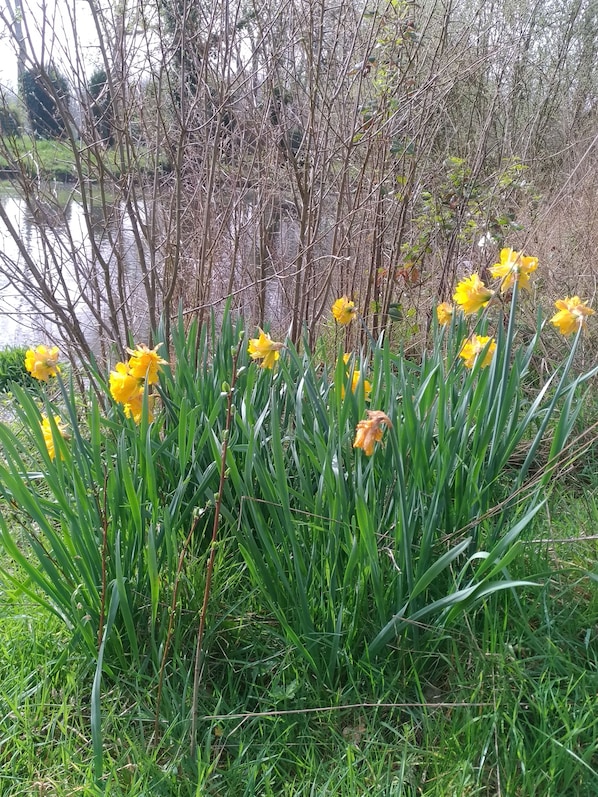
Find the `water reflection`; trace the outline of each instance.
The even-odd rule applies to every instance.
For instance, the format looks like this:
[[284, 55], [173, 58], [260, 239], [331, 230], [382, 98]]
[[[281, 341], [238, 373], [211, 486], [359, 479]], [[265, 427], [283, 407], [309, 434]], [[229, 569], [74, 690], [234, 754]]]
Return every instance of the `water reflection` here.
[[118, 323], [118, 316], [133, 321], [133, 334], [147, 336], [147, 306], [140, 277], [139, 261], [132, 231], [117, 207], [109, 208], [111, 222], [106, 224], [106, 207], [91, 208], [86, 218], [82, 205], [69, 194], [62, 203], [50, 195], [49, 201], [27, 202], [12, 190], [4, 188], [0, 193], [0, 202], [7, 221], [0, 219], [0, 346], [21, 345], [29, 346], [44, 341], [62, 343], [65, 337], [73, 341], [73, 334], [64, 335], [65, 328], [76, 329], [79, 336], [96, 354], [103, 354], [112, 343], [124, 344], [124, 332]]

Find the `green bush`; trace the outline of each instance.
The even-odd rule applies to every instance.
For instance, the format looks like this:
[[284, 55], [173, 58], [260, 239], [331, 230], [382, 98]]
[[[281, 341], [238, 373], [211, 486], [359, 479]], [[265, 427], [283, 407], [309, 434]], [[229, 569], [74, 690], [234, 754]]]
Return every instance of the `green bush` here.
[[11, 389], [12, 382], [25, 387], [33, 385], [35, 381], [27, 371], [24, 364], [26, 349], [22, 347], [10, 347], [0, 351], [0, 393], [7, 392]]
[[[41, 590], [37, 598], [64, 619], [93, 657], [106, 631], [106, 664], [116, 669], [150, 660], [158, 667], [171, 623], [172, 595], [193, 615], [200, 609], [200, 585], [176, 592], [185, 556], [205, 553], [216, 509], [221, 516], [221, 534], [236, 542], [238, 556], [288, 642], [296, 646], [314, 672], [333, 686], [346, 661], [382, 655], [388, 644], [415, 633], [419, 623], [443, 625], [489, 592], [511, 586], [504, 568], [515, 554], [517, 537], [539, 507], [550, 472], [526, 481], [542, 442], [553, 464], [566, 444], [580, 405], [575, 389], [589, 376], [569, 377], [576, 346], [540, 387], [530, 366], [543, 325], [539, 318], [534, 338], [523, 346], [516, 341], [517, 302], [514, 298], [508, 320], [483, 314], [476, 322], [479, 333], [494, 324], [497, 348], [489, 367], [466, 367], [458, 355], [468, 332], [466, 319], [456, 313], [450, 328], [437, 328], [434, 347], [416, 364], [379, 342], [350, 361], [371, 378], [370, 408], [385, 412], [392, 424], [370, 457], [353, 447], [354, 433], [368, 406], [362, 383], [355, 392], [340, 351], [336, 364], [319, 363], [310, 352], [287, 343], [273, 372], [250, 361], [242, 327], [226, 316], [220, 327], [185, 329], [181, 321], [173, 336], [173, 368], [163, 367], [158, 388], [162, 408], [151, 423], [146, 415], [152, 400], [146, 391], [140, 426], [112, 400], [107, 380], [97, 374], [106, 396], [90, 395], [86, 413], [59, 375], [61, 399], [39, 408], [34, 397], [15, 387], [16, 409], [29, 435], [16, 437], [8, 426], [0, 427], [7, 465], [0, 468], [0, 491], [9, 502], [0, 517], [3, 542]], [[14, 525], [19, 524], [31, 543], [33, 559], [14, 544]], [[518, 470], [506, 466], [523, 444], [526, 454]], [[225, 455], [226, 477], [220, 494], [219, 471]]]
[[[279, 358], [272, 371], [251, 360], [242, 324], [226, 314], [220, 325], [185, 327], [181, 318], [172, 335], [171, 366], [162, 366], [158, 385], [150, 385], [127, 404], [127, 365], [109, 379], [96, 372], [102, 395], [89, 394], [84, 412], [73, 388], [58, 374], [59, 400], [44, 397], [41, 409], [35, 396], [15, 385], [16, 408], [22, 428], [18, 434], [0, 423], [4, 461], [0, 466], [0, 539], [27, 577], [25, 584], [8, 568], [2, 573], [69, 625], [75, 642], [97, 662], [92, 717], [99, 718], [99, 674], [134, 671], [163, 674], [169, 656], [191, 668], [204, 620], [214, 551], [248, 578], [257, 610], [274, 622], [282, 639], [300, 655], [315, 678], [330, 689], [340, 688], [355, 662], [363, 666], [391, 655], [395, 646], [437, 639], [469, 609], [493, 593], [529, 583], [510, 579], [509, 566], [518, 553], [518, 539], [544, 502], [545, 489], [566, 448], [581, 406], [580, 388], [598, 368], [576, 376], [572, 367], [582, 331], [581, 323], [561, 362], [540, 383], [533, 362], [545, 325], [539, 312], [532, 340], [521, 341], [517, 334], [521, 310], [516, 286], [510, 303], [495, 302], [469, 317], [455, 311], [448, 327], [434, 326], [433, 344], [418, 361], [408, 360], [381, 339], [348, 356], [340, 348], [334, 362], [320, 362], [306, 347], [276, 344]], [[387, 418], [369, 451], [356, 446], [367, 408]], [[472, 328], [486, 341], [471, 362], [464, 362], [464, 341], [471, 340]], [[548, 463], [538, 470], [533, 466], [542, 446]], [[519, 469], [509, 462], [524, 447]], [[115, 377], [124, 379], [116, 405]]]

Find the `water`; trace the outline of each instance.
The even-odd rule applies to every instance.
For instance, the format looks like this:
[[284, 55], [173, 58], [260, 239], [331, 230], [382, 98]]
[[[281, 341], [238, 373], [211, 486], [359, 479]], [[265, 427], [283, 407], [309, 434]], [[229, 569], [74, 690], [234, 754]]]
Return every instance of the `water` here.
[[[0, 203], [7, 219], [0, 218], [0, 346], [31, 346], [49, 342], [62, 343], [79, 339], [85, 342], [94, 353], [99, 354], [112, 344], [123, 345], [123, 332], [108, 307], [108, 292], [116, 296], [116, 306], [122, 308], [140, 335], [147, 336], [147, 304], [140, 282], [139, 263], [132, 233], [123, 214], [115, 207], [107, 214], [100, 208], [87, 220], [82, 206], [68, 190], [50, 192], [36, 203], [27, 202], [7, 185], [0, 188]], [[109, 223], [105, 221], [107, 215], [113, 220]]]
[[[29, 196], [27, 203], [10, 185], [0, 183], [0, 207], [6, 218], [0, 217], [0, 346], [55, 344], [72, 357], [90, 350], [104, 362], [130, 342], [127, 331], [134, 342], [149, 342], [148, 296], [153, 296], [152, 305], [159, 306], [164, 288], [157, 276], [165, 270], [162, 261], [174, 247], [168, 237], [168, 202], [163, 208], [152, 195], [132, 208], [140, 235], [136, 240], [125, 203], [98, 204], [85, 211], [76, 194], [67, 188], [46, 187], [39, 200]], [[289, 325], [297, 271], [298, 227], [295, 214], [285, 207], [272, 206], [267, 214], [259, 197], [249, 194], [235, 205], [235, 212], [218, 227], [208, 259], [201, 253], [194, 237], [180, 249], [179, 276], [171, 306], [176, 308], [179, 300], [187, 307], [215, 312], [217, 317], [228, 296], [232, 297], [232, 311], [245, 317], [248, 326], [265, 324], [283, 334]], [[162, 223], [150, 224], [143, 208], [151, 207]], [[145, 285], [155, 277], [155, 286], [146, 293]], [[88, 186], [90, 199], [100, 188]], [[318, 279], [326, 280], [326, 269], [322, 269]], [[143, 234], [148, 234], [145, 243], [138, 244]]]

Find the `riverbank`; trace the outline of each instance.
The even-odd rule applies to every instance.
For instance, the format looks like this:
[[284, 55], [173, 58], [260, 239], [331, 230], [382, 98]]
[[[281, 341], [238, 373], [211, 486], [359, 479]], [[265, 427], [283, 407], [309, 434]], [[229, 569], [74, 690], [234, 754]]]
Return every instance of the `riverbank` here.
[[[97, 151], [81, 145], [80, 153], [74, 150], [72, 142], [24, 136], [10, 139], [9, 146], [5, 138], [3, 147], [0, 151], [0, 180], [11, 181], [24, 175], [33, 180], [71, 184], [78, 182], [81, 178], [97, 177], [98, 162], [100, 155], [103, 163], [102, 168], [109, 168], [113, 178], [125, 171], [120, 163], [118, 151], [114, 148], [102, 147]], [[153, 176], [156, 164], [152, 162], [149, 154], [144, 155], [144, 147], [139, 147], [135, 157], [135, 164], [141, 178], [147, 169]], [[165, 174], [172, 168], [164, 158], [158, 167]], [[127, 173], [131, 165], [127, 165]]]
[[[74, 155], [70, 143], [55, 140], [37, 139], [27, 137], [11, 138], [9, 147], [4, 141], [4, 154], [0, 154], [0, 179], [9, 180], [24, 173], [32, 179], [55, 180], [61, 182], [74, 182], [77, 178], [77, 172]], [[11, 161], [6, 156], [10, 151]]]

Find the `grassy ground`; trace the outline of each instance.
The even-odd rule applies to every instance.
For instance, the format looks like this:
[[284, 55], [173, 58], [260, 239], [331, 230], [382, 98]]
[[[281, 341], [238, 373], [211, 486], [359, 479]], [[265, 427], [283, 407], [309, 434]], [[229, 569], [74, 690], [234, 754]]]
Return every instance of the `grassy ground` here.
[[[595, 540], [590, 539], [598, 519], [598, 491], [588, 485], [574, 491], [569, 484], [556, 489], [547, 512], [536, 523], [513, 575], [531, 578], [539, 585], [526, 593], [498, 595], [423, 653], [398, 649], [384, 670], [354, 671], [341, 693], [329, 694], [313, 681], [280, 641], [271, 619], [254, 615], [249, 593], [212, 635], [201, 700], [200, 742], [194, 756], [189, 751], [187, 713], [190, 685], [181, 681], [175, 667], [165, 682], [160, 740], [154, 736], [155, 679], [140, 673], [132, 683], [105, 681], [102, 696], [106, 794], [116, 795], [274, 795], [526, 795], [590, 797], [598, 792], [598, 599]], [[0, 605], [0, 793], [3, 797], [96, 794], [92, 760], [89, 705], [93, 671], [68, 650], [68, 637], [58, 620], [51, 619], [28, 600], [1, 589]], [[223, 573], [238, 594], [243, 580]], [[226, 584], [221, 584], [219, 603], [228, 602]]]

